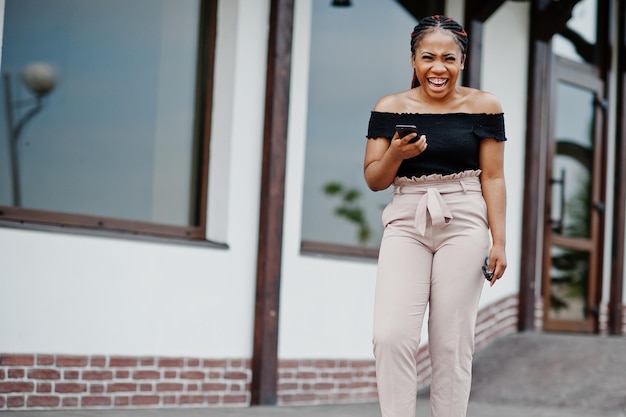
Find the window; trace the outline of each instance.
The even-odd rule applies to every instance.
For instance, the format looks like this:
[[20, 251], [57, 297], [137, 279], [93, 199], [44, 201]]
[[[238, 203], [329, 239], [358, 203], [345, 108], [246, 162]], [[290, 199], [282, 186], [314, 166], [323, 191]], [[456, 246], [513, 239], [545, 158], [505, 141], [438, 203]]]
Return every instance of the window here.
[[382, 232], [381, 214], [384, 207], [391, 198], [391, 189], [374, 193], [367, 186], [363, 177], [363, 163], [369, 115], [377, 100], [384, 95], [409, 89], [412, 77], [410, 35], [417, 21], [397, 1], [387, 0], [372, 2], [352, 2], [352, 6], [343, 8], [331, 7], [330, 2], [312, 1], [312, 14], [305, 173], [302, 229], [303, 251], [348, 253], [372, 256], [377, 250]]
[[[25, 222], [84, 227], [163, 236], [204, 239], [207, 177], [208, 121], [204, 117], [210, 104], [214, 17], [216, 0], [5, 0], [1, 70], [3, 78], [0, 114], [7, 117], [8, 128], [0, 132], [0, 219]], [[36, 91], [36, 82], [45, 82], [49, 75], [54, 81], [52, 89], [40, 97]]]

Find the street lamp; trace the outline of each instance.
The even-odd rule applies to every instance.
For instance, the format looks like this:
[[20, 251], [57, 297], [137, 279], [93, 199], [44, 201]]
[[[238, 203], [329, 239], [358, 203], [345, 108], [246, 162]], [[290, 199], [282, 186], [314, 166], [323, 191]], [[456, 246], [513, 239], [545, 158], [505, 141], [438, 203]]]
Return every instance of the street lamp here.
[[26, 66], [22, 72], [22, 81], [35, 96], [34, 101], [34, 106], [29, 109], [21, 118], [14, 120], [14, 107], [16, 108], [33, 103], [32, 99], [27, 100], [13, 101], [11, 87], [11, 73], [4, 73], [5, 97], [5, 105], [9, 139], [9, 145], [12, 179], [12, 187], [13, 205], [17, 207], [21, 206], [21, 200], [19, 170], [18, 142], [20, 134], [26, 123], [36, 115], [43, 107], [43, 97], [53, 89], [56, 83], [56, 76], [54, 70], [49, 64], [40, 62], [34, 62]]

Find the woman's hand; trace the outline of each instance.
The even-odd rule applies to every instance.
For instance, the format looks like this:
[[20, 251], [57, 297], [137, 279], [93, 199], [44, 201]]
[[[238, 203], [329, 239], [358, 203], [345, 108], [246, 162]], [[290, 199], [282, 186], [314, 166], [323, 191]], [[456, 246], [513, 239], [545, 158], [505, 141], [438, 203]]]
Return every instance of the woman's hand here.
[[489, 256], [489, 265], [488, 271], [493, 273], [493, 278], [490, 282], [490, 286], [493, 286], [497, 280], [499, 280], [503, 275], [505, 271], [507, 266], [506, 255], [504, 245], [496, 244], [491, 248]]
[[418, 140], [412, 143], [410, 141], [417, 137], [418, 133], [411, 133], [401, 138], [396, 132], [391, 141], [390, 147], [390, 151], [395, 153], [397, 158], [403, 160], [415, 157], [425, 151], [427, 147], [426, 135], [421, 135]]

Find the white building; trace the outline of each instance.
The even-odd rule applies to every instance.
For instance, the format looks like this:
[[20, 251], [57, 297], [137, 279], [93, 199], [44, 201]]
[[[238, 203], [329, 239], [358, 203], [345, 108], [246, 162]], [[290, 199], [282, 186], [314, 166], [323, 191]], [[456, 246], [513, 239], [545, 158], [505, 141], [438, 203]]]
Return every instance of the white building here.
[[[508, 267], [505, 278], [482, 294], [477, 332], [477, 349], [503, 335], [521, 330], [623, 334], [626, 326], [623, 302], [626, 183], [626, 12], [623, 0], [444, 1], [352, 0], [349, 8], [328, 0], [137, 0], [86, 2], [82, 0], [0, 0], [0, 69], [3, 75], [0, 141], [0, 409], [278, 405], [376, 401], [376, 391], [371, 341], [372, 307], [380, 211], [390, 192], [369, 193], [361, 175], [369, 112], [380, 96], [409, 87], [411, 78], [409, 35], [418, 17], [443, 13], [464, 23], [471, 40], [464, 83], [495, 93], [503, 105], [508, 140], [506, 144]], [[51, 68], [56, 83], [38, 102], [18, 76], [27, 66], [37, 81]], [[424, 334], [421, 375], [424, 385], [429, 379], [427, 340]]]

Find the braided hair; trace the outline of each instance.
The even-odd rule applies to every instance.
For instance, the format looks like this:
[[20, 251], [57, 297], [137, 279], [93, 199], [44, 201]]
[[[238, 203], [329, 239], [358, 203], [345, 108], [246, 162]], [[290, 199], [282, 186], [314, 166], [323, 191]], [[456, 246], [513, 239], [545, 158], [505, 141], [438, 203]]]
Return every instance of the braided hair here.
[[[434, 15], [421, 19], [414, 28], [411, 34], [411, 53], [415, 54], [417, 46], [426, 34], [438, 28], [450, 31], [459, 45], [461, 49], [462, 54], [467, 54], [468, 38], [467, 34], [461, 25], [450, 17], [439, 15]], [[411, 88], [419, 86], [419, 82], [414, 71]]]

